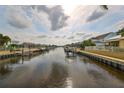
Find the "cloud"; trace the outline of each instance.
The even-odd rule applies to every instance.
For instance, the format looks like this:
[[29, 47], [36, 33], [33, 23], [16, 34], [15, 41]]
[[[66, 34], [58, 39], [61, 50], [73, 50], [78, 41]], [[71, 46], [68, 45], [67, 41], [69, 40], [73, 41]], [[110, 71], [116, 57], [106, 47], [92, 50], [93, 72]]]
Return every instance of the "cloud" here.
[[70, 36], [70, 37], [67, 38], [69, 39], [74, 39], [75, 37], [74, 36]]
[[100, 12], [96, 10], [92, 13], [92, 15], [87, 18], [87, 22], [89, 22], [97, 19], [101, 17], [106, 13], [104, 12]]
[[50, 22], [48, 14], [42, 11], [41, 12], [33, 11], [32, 9], [33, 15], [33, 22], [37, 28], [38, 26], [43, 28], [47, 30], [48, 31], [52, 30], [51, 29], [51, 22]]
[[68, 18], [68, 16], [64, 14], [62, 7], [59, 5], [50, 7], [49, 5], [49, 7], [44, 5], [40, 5], [42, 6], [32, 6], [33, 9], [38, 11], [38, 13], [43, 12], [45, 12], [48, 16], [48, 18], [51, 24], [51, 30], [53, 31], [58, 30], [63, 27], [67, 25], [66, 22], [66, 21]]
[[[104, 32], [104, 33], [110, 31], [115, 31], [114, 28], [119, 28], [124, 26], [123, 23], [124, 15], [122, 6], [108, 6], [110, 10], [106, 11], [105, 11], [98, 6], [77, 6], [77, 7], [74, 11], [69, 17], [65, 14], [63, 12], [62, 6], [55, 6], [40, 5], [36, 6], [2, 6], [6, 8], [6, 9], [0, 11], [0, 33], [2, 33], [6, 35], [9, 35], [14, 40], [18, 40], [24, 42], [29, 42], [45, 44], [55, 44], [62, 45], [75, 42], [82, 41], [86, 39], [90, 38], [97, 34]], [[3, 18], [2, 15], [6, 15]]]
[[37, 38], [46, 38], [48, 36], [46, 35], [39, 35], [41, 36], [37, 36]]
[[115, 29], [120, 29], [124, 28], [124, 20], [121, 20], [121, 21], [113, 25], [113, 27], [117, 28]]
[[21, 29], [24, 29], [30, 27], [32, 23], [31, 22], [27, 17], [27, 15], [26, 17], [23, 11], [24, 10], [20, 10], [22, 9], [16, 6], [9, 6], [7, 7], [7, 11], [6, 15], [8, 24], [9, 24], [14, 27]]
[[81, 32], [77, 32], [76, 35], [81, 36], [82, 36], [86, 33]]
[[70, 17], [67, 22], [70, 26], [74, 27], [78, 27], [84, 24], [92, 22], [97, 20], [103, 17], [103, 16], [108, 12], [104, 10], [99, 6], [92, 5], [84, 6], [80, 5], [76, 7], [76, 8], [72, 13]]
[[66, 38], [66, 35], [65, 35], [63, 36], [62, 37], [62, 38]]
[[56, 6], [52, 8], [51, 9], [50, 17], [49, 17], [51, 21], [52, 26], [52, 30], [56, 30], [61, 28], [67, 25], [66, 23], [65, 23], [68, 17], [65, 15], [61, 6]]
[[55, 38], [60, 38], [60, 36], [55, 36]]

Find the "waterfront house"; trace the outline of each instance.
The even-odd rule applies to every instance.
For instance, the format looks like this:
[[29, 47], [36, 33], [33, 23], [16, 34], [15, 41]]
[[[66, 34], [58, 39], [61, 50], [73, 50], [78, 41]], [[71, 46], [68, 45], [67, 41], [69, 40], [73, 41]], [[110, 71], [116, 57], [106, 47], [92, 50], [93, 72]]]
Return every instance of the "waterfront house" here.
[[20, 44], [20, 42], [15, 40], [13, 40], [12, 39], [11, 44], [18, 44], [16, 45]]
[[21, 44], [24, 48], [41, 48], [43, 46], [41, 44], [37, 44], [29, 42], [25, 42]]
[[106, 46], [112, 46], [122, 48], [124, 48], [124, 37], [120, 36], [122, 35], [117, 35], [117, 36], [110, 38], [109, 39], [105, 41]]
[[91, 38], [91, 39], [95, 44], [97, 46], [105, 46], [105, 41], [112, 37], [116, 36], [117, 34], [118, 33], [110, 32], [109, 33], [103, 34], [96, 37]]
[[33, 43], [28, 42], [24, 42], [23, 44], [22, 42], [22, 46], [25, 48], [28, 48], [35, 47], [35, 44]]

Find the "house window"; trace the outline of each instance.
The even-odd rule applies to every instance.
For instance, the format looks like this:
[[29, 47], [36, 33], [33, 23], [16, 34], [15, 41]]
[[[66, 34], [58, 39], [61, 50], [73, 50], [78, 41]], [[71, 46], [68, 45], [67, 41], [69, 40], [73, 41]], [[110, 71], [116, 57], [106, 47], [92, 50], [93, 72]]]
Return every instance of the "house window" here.
[[119, 45], [119, 41], [112, 41], [111, 43], [110, 41], [110, 46], [113, 46], [118, 47]]

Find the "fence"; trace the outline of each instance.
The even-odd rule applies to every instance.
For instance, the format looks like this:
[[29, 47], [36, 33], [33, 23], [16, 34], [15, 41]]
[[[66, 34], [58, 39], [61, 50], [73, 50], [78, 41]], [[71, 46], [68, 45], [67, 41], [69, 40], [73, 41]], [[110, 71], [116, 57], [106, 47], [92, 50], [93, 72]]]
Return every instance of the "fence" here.
[[106, 51], [119, 52], [124, 52], [124, 48], [115, 47], [111, 46], [89, 46], [84, 48], [86, 49], [84, 50], [93, 50]]

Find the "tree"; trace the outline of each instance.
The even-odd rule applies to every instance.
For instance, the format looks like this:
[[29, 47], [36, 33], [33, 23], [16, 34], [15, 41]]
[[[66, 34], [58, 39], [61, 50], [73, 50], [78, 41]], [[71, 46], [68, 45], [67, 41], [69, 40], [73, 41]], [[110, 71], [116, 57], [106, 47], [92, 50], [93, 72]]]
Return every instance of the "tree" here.
[[9, 44], [7, 43], [11, 42], [11, 38], [8, 36], [3, 36], [3, 34], [0, 34], [0, 46], [3, 47], [3, 46]]
[[108, 6], [106, 5], [102, 5], [100, 6], [104, 8], [102, 9], [108, 10]]
[[88, 40], [84, 40], [81, 45], [82, 48], [85, 48], [85, 46], [95, 46], [95, 43], [91, 41], [93, 40], [89, 39]]
[[117, 33], [117, 34], [122, 36], [123, 38], [124, 36], [124, 28], [120, 29]]
[[3, 34], [0, 34], [0, 38], [4, 37], [3, 36]]
[[3, 34], [0, 34], [0, 46], [3, 46], [4, 44], [3, 38]]
[[5, 43], [7, 45], [10, 41], [11, 43], [11, 38], [8, 36], [3, 36], [4, 45]]
[[16, 49], [20, 46], [19, 45], [15, 44], [10, 44], [8, 47], [9, 50], [11, 51]]

